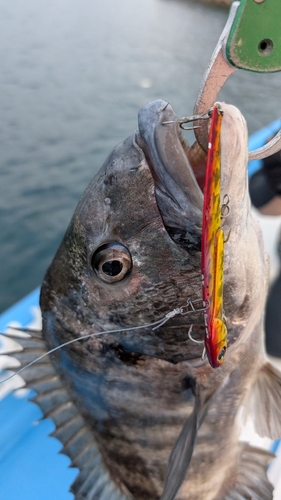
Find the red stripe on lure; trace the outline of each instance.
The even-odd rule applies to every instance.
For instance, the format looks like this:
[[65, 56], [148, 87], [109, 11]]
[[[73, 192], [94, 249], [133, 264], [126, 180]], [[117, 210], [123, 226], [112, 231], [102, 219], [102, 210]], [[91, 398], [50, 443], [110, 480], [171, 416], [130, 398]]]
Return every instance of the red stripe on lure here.
[[209, 135], [209, 139], [204, 194], [202, 233], [202, 273], [203, 295], [203, 302], [206, 309], [204, 314], [205, 322], [205, 348], [209, 362], [213, 368], [219, 367], [223, 363], [227, 344], [227, 329], [224, 321], [223, 314], [224, 242], [224, 233], [221, 227], [221, 197], [220, 180], [221, 174], [220, 151], [220, 141], [221, 125], [223, 117], [219, 107], [215, 105], [212, 112], [211, 125]]

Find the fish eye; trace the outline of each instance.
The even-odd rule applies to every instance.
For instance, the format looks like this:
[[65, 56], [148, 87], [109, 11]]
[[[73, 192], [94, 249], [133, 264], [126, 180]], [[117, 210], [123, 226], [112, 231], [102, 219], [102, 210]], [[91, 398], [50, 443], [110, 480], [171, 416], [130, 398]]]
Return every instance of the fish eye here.
[[226, 351], [226, 349], [225, 345], [221, 350], [218, 355], [217, 359], [220, 363], [223, 359]]
[[107, 283], [114, 283], [123, 280], [130, 272], [132, 268], [132, 259], [129, 251], [126, 247], [119, 243], [111, 243], [100, 246], [95, 252], [92, 258], [92, 267], [99, 279]]

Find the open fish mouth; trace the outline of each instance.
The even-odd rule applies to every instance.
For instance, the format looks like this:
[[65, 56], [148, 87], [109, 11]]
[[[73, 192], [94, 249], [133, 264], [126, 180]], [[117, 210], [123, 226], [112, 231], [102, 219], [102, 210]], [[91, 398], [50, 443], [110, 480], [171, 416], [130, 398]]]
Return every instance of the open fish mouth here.
[[202, 158], [195, 158], [195, 148], [190, 148], [185, 141], [181, 132], [179, 124], [179, 119], [168, 102], [161, 100], [157, 100], [143, 107], [140, 111], [138, 117], [139, 130], [136, 136], [136, 141], [144, 153], [154, 181], [157, 204], [165, 227], [170, 237], [188, 251], [201, 251], [201, 233], [203, 198], [201, 187], [204, 182], [205, 154], [202, 150]]

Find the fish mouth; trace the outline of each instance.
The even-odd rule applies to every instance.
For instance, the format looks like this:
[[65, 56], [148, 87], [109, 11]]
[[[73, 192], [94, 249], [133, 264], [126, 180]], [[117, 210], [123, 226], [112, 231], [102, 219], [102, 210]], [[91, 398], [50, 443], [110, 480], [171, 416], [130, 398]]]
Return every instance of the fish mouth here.
[[201, 233], [203, 198], [202, 186], [204, 185], [206, 159], [206, 155], [198, 145], [190, 148], [187, 144], [180, 130], [179, 119], [168, 102], [161, 100], [157, 100], [141, 108], [138, 115], [138, 123], [139, 129], [136, 135], [136, 141], [144, 153], [154, 181], [156, 200], [166, 231], [174, 241], [188, 251], [201, 251]]

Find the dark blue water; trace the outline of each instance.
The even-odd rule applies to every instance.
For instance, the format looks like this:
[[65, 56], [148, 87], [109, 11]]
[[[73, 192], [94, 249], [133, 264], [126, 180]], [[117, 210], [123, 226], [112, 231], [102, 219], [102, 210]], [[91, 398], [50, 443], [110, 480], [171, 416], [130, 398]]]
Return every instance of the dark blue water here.
[[[79, 198], [87, 184], [115, 145], [133, 132], [137, 126], [137, 112], [142, 105], [159, 97], [168, 99], [179, 116], [191, 114], [203, 73], [227, 17], [226, 11], [193, 2], [174, 0], [30, 0], [0, 0], [0, 148], [1, 189], [0, 204], [1, 215], [0, 287], [0, 309], [4, 310], [40, 283], [67, 226]], [[279, 102], [281, 78], [279, 74], [265, 76], [241, 72], [233, 76], [222, 93], [222, 98], [240, 107], [245, 114], [252, 132], [277, 117], [281, 111]]]

